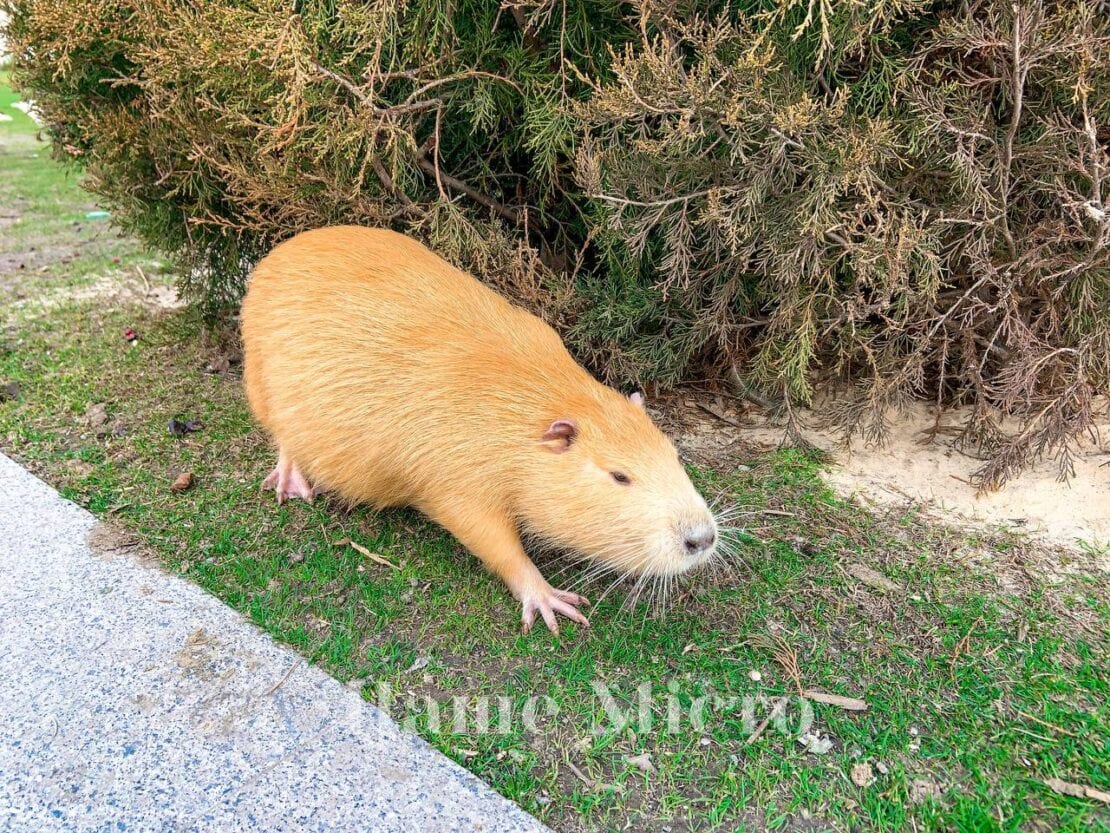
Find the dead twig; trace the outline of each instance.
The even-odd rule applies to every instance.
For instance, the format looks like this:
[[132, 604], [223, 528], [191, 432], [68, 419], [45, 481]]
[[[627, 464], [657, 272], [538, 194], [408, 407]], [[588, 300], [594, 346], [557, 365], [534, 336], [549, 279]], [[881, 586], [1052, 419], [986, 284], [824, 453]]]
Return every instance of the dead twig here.
[[701, 402], [695, 402], [695, 406], [706, 413], [731, 426], [738, 428], [744, 427], [740, 423], [710, 406]]
[[836, 706], [843, 709], [851, 711], [866, 711], [869, 705], [863, 700], [808, 689], [803, 692], [804, 697], [813, 701]]
[[516, 210], [475, 189], [458, 179], [444, 172], [423, 154], [416, 160], [419, 167], [436, 178], [439, 183], [466, 196], [493, 211], [506, 220], [514, 224], [520, 224], [520, 215]]
[[262, 695], [263, 698], [268, 697], [278, 690], [290, 677], [296, 668], [300, 666], [303, 662], [303, 660], [299, 658], [294, 661], [281, 679]]
[[772, 720], [781, 715], [786, 703], [786, 698], [777, 698], [767, 716], [755, 729], [745, 742], [745, 746], [750, 745], [761, 737]]
[[982, 617], [979, 617], [973, 624], [959, 641], [955, 647], [949, 666], [950, 677], [955, 680], [955, 667], [961, 655], [966, 652], [970, 639], [971, 633], [983, 622]]
[[354, 549], [363, 555], [376, 563], [386, 566], [398, 571], [401, 570], [399, 566], [381, 555], [370, 550], [354, 541], [348, 540], [347, 543]]
[[581, 781], [592, 789], [597, 787], [597, 783], [586, 775], [571, 762], [567, 761], [566, 764], [573, 774], [581, 780]]
[[135, 268], [144, 285], [145, 292], [148, 296], [151, 293], [152, 289], [151, 285], [144, 271], [140, 265], [136, 264]]
[[1110, 804], [1110, 792], [1102, 791], [1090, 786], [1069, 782], [1056, 778], [1050, 778], [1043, 781], [1049, 788], [1060, 794], [1096, 800], [1106, 804]]

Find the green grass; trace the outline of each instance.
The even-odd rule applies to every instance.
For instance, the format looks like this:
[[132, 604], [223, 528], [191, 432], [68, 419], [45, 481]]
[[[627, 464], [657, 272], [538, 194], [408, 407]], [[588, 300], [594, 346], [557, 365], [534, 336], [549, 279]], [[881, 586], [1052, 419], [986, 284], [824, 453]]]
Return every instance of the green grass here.
[[[743, 505], [750, 535], [730, 571], [697, 577], [657, 611], [614, 591], [590, 612], [593, 629], [520, 635], [516, 602], [451, 539], [412, 512], [350, 511], [328, 500], [277, 506], [258, 490], [272, 455], [248, 414], [237, 373], [207, 373], [207, 364], [236, 350], [226, 334], [206, 331], [191, 312], [152, 305], [139, 269], [156, 291], [172, 280], [139, 245], [84, 217], [94, 203], [34, 139], [34, 125], [8, 106], [13, 95], [0, 85], [0, 110], [15, 118], [0, 124], [0, 203], [9, 214], [0, 244], [0, 383], [18, 382], [19, 396], [0, 405], [0, 446], [78, 502], [144, 541], [168, 569], [186, 575], [371, 699], [385, 682], [400, 696], [393, 713], [500, 791], [560, 830], [1088, 830], [1108, 824], [1104, 806], [1054, 793], [1043, 784], [1051, 776], [1110, 790], [1107, 636], [1110, 608], [1104, 580], [1083, 553], [1048, 552], [1018, 538], [966, 533], [937, 526], [915, 511], [878, 516], [837, 498], [822, 484], [818, 459], [788, 449], [693, 472], [706, 491]], [[770, 653], [747, 642], [755, 635], [775, 635], [795, 653], [803, 686], [867, 700], [863, 714], [813, 704], [814, 727], [833, 742], [825, 754], [813, 754], [773, 726], [748, 743], [767, 708], [756, 701], [750, 718], [711, 699], [788, 696], [790, 726], [803, 715], [794, 682]], [[515, 718], [504, 733], [477, 733], [472, 709], [463, 731], [430, 728], [426, 699], [505, 697], [517, 714], [530, 697], [548, 697], [558, 716], [539, 719], [534, 733]], [[651, 692], [652, 725], [613, 728], [595, 689], [602, 684], [626, 707], [645, 683]], [[851, 576], [861, 562], [904, 588], [884, 593]], [[171, 417], [202, 420], [203, 430], [177, 439], [165, 427]], [[360, 555], [342, 541], [351, 538], [401, 566], [393, 571]], [[706, 724], [695, 729], [688, 718], [691, 701], [709, 695]], [[97, 432], [84, 416], [94, 403], [106, 403], [109, 421]], [[176, 495], [168, 487], [182, 470], [195, 473], [195, 488]], [[859, 762], [871, 765], [875, 782], [857, 787], [849, 775]], [[666, 720], [669, 700], [686, 716], [672, 734]], [[648, 752], [655, 771], [645, 773], [627, 759]], [[121, 336], [130, 327], [141, 336], [134, 347]]]

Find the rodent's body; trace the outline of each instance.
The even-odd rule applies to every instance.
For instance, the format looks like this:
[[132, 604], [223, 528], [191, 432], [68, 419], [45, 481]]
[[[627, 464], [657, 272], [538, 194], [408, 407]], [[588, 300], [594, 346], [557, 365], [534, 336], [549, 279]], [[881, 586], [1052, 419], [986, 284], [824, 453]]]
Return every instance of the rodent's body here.
[[[630, 486], [680, 496], [667, 509], [708, 513], [678, 463], [672, 447], [638, 405], [595, 380], [574, 361], [553, 329], [409, 238], [386, 230], [336, 226], [301, 234], [276, 247], [255, 269], [242, 308], [245, 384], [251, 410], [275, 440], [294, 475], [354, 503], [416, 507], [454, 533], [525, 601], [527, 621], [529, 595], [551, 590], [520, 547], [521, 531], [638, 572], [682, 572], [683, 565], [638, 564], [631, 551], [643, 531], [625, 528], [647, 520], [629, 513]], [[625, 485], [608, 476], [626, 468], [637, 480]], [[706, 518], [689, 516], [676, 521], [693, 530]], [[613, 547], [613, 534], [629, 539], [627, 546]], [[663, 508], [646, 499], [642, 511]], [[549, 609], [536, 608], [550, 624]]]

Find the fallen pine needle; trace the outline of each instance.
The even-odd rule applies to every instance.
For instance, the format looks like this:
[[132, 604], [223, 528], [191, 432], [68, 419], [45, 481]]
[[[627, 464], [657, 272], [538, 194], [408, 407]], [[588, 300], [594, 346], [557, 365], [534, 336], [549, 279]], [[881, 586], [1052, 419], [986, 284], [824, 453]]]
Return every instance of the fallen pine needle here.
[[374, 562], [391, 568], [395, 570], [400, 570], [400, 567], [379, 554], [371, 551], [367, 548], [353, 541], [348, 541], [349, 545], [357, 551]]
[[853, 711], [866, 711], [869, 705], [864, 701], [860, 699], [841, 696], [813, 690], [805, 690], [802, 696], [806, 698], [814, 701], [839, 707], [846, 710]]
[[1015, 710], [1018, 715], [1024, 718], [1061, 733], [1073, 737], [1079, 737], [1077, 734], [1061, 727], [1019, 710]]
[[1053, 738], [1038, 734], [1030, 730], [1015, 726], [1011, 728], [1011, 731], [1028, 736], [1047, 743], [1053, 743]]
[[756, 648], [770, 651], [776, 661], [782, 669], [792, 680], [799, 695], [803, 693], [797, 653], [783, 638], [776, 635], [755, 634], [746, 640], [747, 644]]

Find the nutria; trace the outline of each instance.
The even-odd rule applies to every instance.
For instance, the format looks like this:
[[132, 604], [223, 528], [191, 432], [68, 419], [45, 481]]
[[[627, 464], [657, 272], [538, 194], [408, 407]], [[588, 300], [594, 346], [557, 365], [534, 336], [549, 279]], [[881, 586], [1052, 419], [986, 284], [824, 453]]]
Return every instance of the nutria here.
[[570, 355], [553, 329], [408, 237], [388, 230], [333, 226], [303, 233], [279, 245], [255, 267], [242, 309], [245, 385], [251, 410], [278, 445], [278, 463], [263, 485], [276, 491], [279, 502], [294, 496], [307, 500], [325, 489], [352, 503], [415, 507], [447, 529], [504, 581], [522, 604], [524, 629], [529, 630], [537, 614], [557, 633], [556, 613], [588, 626], [577, 606], [588, 603], [584, 596], [552, 588], [526, 554], [521, 541], [536, 539], [618, 571], [643, 575], [676, 575], [711, 559], [718, 535], [714, 518], [682, 467], [673, 444], [653, 424], [638, 393], [627, 397], [597, 382]]

